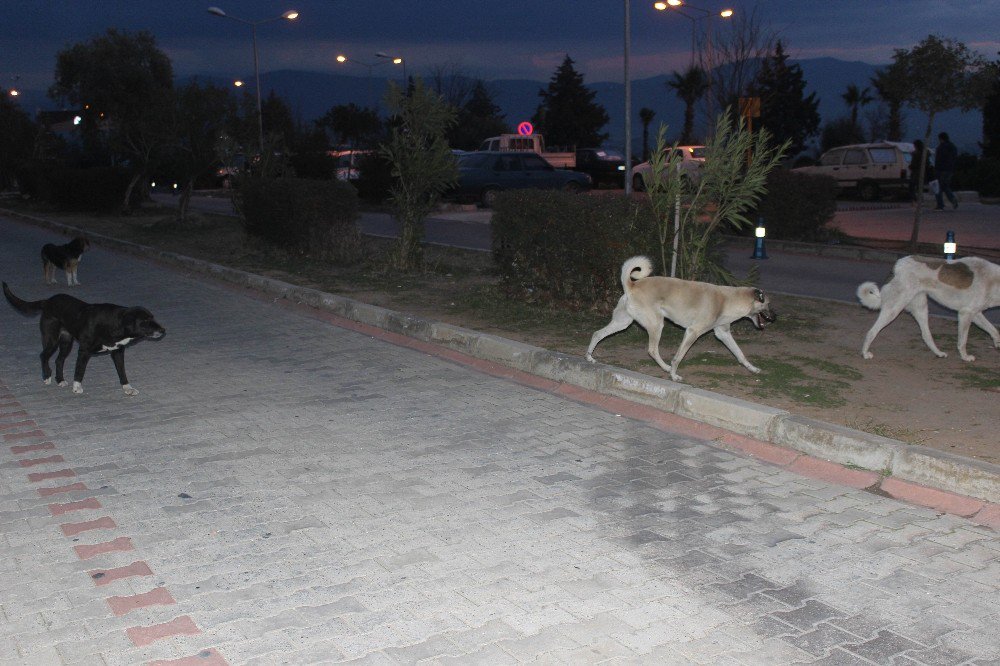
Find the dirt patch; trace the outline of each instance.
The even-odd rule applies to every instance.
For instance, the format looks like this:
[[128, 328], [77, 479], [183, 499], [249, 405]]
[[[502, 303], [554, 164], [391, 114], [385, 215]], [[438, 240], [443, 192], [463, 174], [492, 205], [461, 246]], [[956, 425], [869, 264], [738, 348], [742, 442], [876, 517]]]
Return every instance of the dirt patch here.
[[[956, 349], [956, 322], [932, 317], [931, 331], [947, 358], [937, 359], [922, 342], [916, 323], [905, 313], [879, 335], [872, 348], [875, 358], [866, 362], [860, 355], [861, 342], [877, 315], [860, 307], [805, 298], [771, 295], [780, 320], [759, 332], [746, 319], [733, 326], [733, 334], [749, 359], [763, 370], [758, 376], [747, 372], [713, 335], [702, 336], [678, 369], [687, 384], [906, 442], [1000, 464], [997, 431], [1000, 395], [1000, 356], [985, 333], [973, 326], [967, 349], [978, 358], [974, 363], [961, 362]], [[607, 323], [611, 310], [572, 312], [507, 300], [498, 293], [488, 254], [428, 248], [428, 270], [418, 275], [396, 275], [383, 271], [385, 242], [368, 240], [369, 262], [345, 269], [272, 250], [245, 240], [232, 219], [198, 216], [194, 224], [178, 228], [161, 211], [129, 218], [68, 216], [45, 212], [44, 217], [89, 230], [344, 295], [362, 301], [582, 357], [593, 332]], [[635, 326], [602, 342], [594, 353], [599, 361], [659, 377], [667, 376], [646, 354], [646, 333]], [[681, 338], [681, 330], [668, 325], [661, 340], [661, 353], [668, 361]]]

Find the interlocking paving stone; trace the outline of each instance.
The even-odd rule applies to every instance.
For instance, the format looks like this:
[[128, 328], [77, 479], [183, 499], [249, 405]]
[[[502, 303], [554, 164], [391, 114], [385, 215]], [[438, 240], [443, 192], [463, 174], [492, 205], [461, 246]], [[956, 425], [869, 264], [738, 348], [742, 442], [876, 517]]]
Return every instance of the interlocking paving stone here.
[[[39, 382], [37, 325], [0, 305], [0, 390], [44, 432], [75, 477], [32, 481], [10, 453], [0, 463], [0, 617], [0, 662], [125, 664], [181, 657], [214, 647], [233, 664], [324, 663], [359, 659], [367, 663], [566, 663], [749, 664], [994, 663], [1000, 659], [1000, 541], [996, 532], [957, 517], [809, 478], [635, 421], [331, 325], [309, 313], [109, 252], [95, 245], [84, 262], [84, 284], [71, 293], [85, 299], [150, 307], [169, 332], [162, 341], [140, 343], [127, 351], [129, 375], [140, 396], [124, 397], [107, 357], [90, 361], [83, 396]], [[37, 299], [52, 293], [37, 277], [37, 247], [55, 236], [0, 220], [0, 264], [16, 294]], [[100, 497], [101, 511], [72, 520], [50, 516], [35, 488], [77, 482], [88, 488], [53, 496], [61, 503]], [[159, 625], [180, 616], [189, 616], [202, 633], [158, 641], [143, 651], [127, 641], [126, 627]], [[176, 604], [142, 607], [115, 618], [105, 597], [144, 594], [154, 587], [167, 590]], [[96, 587], [85, 572], [126, 566], [139, 559], [154, 575], [117, 580], [109, 593]], [[80, 559], [74, 547], [124, 539], [134, 548]]]

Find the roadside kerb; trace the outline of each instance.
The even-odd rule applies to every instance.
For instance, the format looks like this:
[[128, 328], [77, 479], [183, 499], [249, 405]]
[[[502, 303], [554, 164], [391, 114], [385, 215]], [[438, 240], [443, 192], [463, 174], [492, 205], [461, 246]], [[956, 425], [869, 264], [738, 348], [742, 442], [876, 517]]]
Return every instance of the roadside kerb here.
[[277, 297], [301, 303], [356, 322], [440, 346], [550, 380], [568, 384], [651, 407], [842, 465], [870, 470], [886, 477], [963, 495], [994, 504], [1000, 503], [1000, 466], [886, 438], [682, 384], [598, 363], [589, 363], [585, 359], [406, 314], [307, 287], [303, 287], [213, 263], [109, 237], [37, 217], [0, 209], [0, 213], [26, 220], [64, 234], [86, 234], [91, 241], [122, 252], [153, 259]]

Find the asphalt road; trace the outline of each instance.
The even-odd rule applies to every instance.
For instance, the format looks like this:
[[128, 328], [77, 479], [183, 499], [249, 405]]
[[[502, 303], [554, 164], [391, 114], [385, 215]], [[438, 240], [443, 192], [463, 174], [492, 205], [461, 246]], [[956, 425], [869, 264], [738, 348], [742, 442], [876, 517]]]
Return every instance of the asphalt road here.
[[[0, 303], [0, 664], [130, 665], [166, 659], [169, 664], [325, 664], [356, 660], [376, 664], [646, 663], [651, 664], [993, 664], [1000, 660], [1000, 540], [996, 531], [958, 517], [805, 476], [717, 448], [697, 435], [626, 417], [478, 370], [432, 351], [390, 344], [383, 334], [356, 331], [311, 309], [254, 295], [96, 246], [85, 256], [73, 294], [86, 300], [145, 305], [168, 330], [164, 339], [137, 343], [126, 352], [130, 380], [140, 396], [124, 397], [106, 356], [91, 360], [81, 396], [40, 382], [38, 324]], [[65, 290], [42, 284], [37, 249], [58, 235], [0, 219], [2, 278], [29, 300]]]

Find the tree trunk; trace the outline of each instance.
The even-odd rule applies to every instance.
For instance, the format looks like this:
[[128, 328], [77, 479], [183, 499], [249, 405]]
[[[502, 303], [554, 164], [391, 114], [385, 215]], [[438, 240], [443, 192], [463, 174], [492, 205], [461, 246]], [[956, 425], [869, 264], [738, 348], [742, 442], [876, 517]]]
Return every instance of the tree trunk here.
[[422, 250], [421, 241], [423, 234], [422, 221], [416, 220], [402, 219], [398, 248], [397, 267], [404, 272], [418, 269], [422, 266]]
[[193, 189], [193, 179], [189, 179], [183, 186], [180, 196], [178, 210], [178, 221], [182, 223], [186, 222], [189, 205]]
[[130, 202], [134, 188], [143, 176], [143, 172], [137, 172], [132, 177], [126, 189], [122, 204], [121, 213], [127, 213], [130, 209]]
[[925, 158], [921, 160], [918, 174], [917, 187], [917, 200], [914, 215], [914, 222], [909, 243], [909, 251], [914, 254], [917, 249], [920, 225], [922, 216], [923, 204], [924, 197], [923, 190], [927, 161], [926, 155], [929, 151], [934, 117], [935, 113], [931, 111], [928, 117], [928, 123], [926, 129], [924, 141], [925, 151]]
[[683, 133], [681, 141], [682, 145], [689, 145], [692, 139], [691, 136], [693, 134], [694, 102], [687, 102], [685, 106]]

